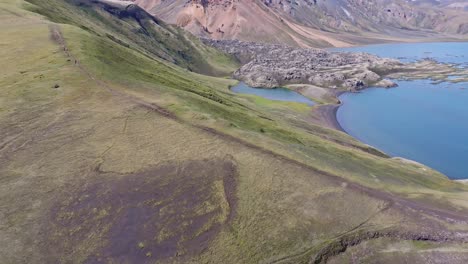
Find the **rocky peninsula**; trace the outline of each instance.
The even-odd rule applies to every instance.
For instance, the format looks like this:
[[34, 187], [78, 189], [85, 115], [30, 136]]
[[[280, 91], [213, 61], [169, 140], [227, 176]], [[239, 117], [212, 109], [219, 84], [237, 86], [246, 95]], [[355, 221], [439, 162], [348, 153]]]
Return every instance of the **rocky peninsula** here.
[[[434, 60], [428, 59], [411, 63], [405, 63], [395, 59], [385, 58], [362, 52], [335, 52], [319, 49], [305, 48], [297, 48], [281, 45], [238, 41], [240, 40], [221, 40], [203, 39], [204, 43], [230, 54], [240, 61], [242, 66], [233, 73], [233, 78], [244, 82], [250, 86], [263, 88], [286, 87], [314, 100], [320, 104], [313, 107], [308, 121], [338, 130], [344, 131], [336, 119], [336, 112], [341, 103], [337, 96], [344, 92], [357, 92], [368, 87], [383, 87], [388, 88], [398, 86], [392, 79], [431, 79], [436, 82], [441, 81], [448, 81], [452, 82], [465, 81], [468, 75], [467, 69], [458, 68], [454, 65], [440, 63]], [[453, 76], [463, 76], [454, 79]]]
[[279, 45], [248, 42], [244, 42], [236, 40], [204, 40], [204, 42], [233, 55], [245, 64], [234, 73], [234, 78], [241, 80], [254, 87], [272, 88], [289, 84], [309, 84], [323, 87], [334, 88], [342, 90], [355, 91], [371, 86], [393, 87], [395, 84], [376, 72], [389, 72], [402, 67], [402, 63], [394, 59], [383, 58], [365, 53], [345, 53], [331, 52], [319, 49], [305, 49]]
[[281, 45], [238, 41], [240, 40], [221, 40], [203, 39], [203, 42], [234, 56], [243, 64], [233, 75], [234, 78], [244, 82], [253, 87], [270, 88], [295, 84], [307, 84], [339, 91], [349, 91], [354, 92], [371, 86], [378, 87], [393, 87], [397, 84], [386, 78], [435, 78], [439, 80], [446, 80], [455, 73], [462, 71], [451, 65], [441, 64], [435, 61], [429, 60], [413, 63], [404, 63], [395, 59], [385, 58], [361, 52], [333, 52], [321, 49], [303, 48], [298, 48]]

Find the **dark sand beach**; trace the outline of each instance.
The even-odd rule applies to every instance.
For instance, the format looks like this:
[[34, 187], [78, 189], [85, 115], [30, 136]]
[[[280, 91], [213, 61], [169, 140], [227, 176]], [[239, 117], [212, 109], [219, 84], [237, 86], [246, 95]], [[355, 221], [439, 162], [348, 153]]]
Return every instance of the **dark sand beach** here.
[[314, 109], [314, 116], [310, 118], [312, 122], [317, 123], [324, 126], [335, 129], [340, 131], [345, 132], [344, 130], [339, 123], [336, 116], [337, 111], [340, 106], [339, 104], [329, 104], [325, 105], [320, 105], [315, 108]]

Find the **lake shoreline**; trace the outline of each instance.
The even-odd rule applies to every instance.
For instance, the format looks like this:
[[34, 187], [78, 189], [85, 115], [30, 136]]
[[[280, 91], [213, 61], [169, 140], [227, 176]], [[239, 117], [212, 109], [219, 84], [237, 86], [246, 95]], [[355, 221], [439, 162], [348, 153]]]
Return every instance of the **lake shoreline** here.
[[[337, 114], [340, 107], [343, 106], [343, 102], [340, 100], [340, 96], [346, 93], [353, 93], [355, 92], [343, 91], [334, 91], [335, 98], [337, 99], [338, 103], [334, 104], [333, 103], [322, 105], [317, 106], [314, 110], [314, 114], [316, 119], [316, 123], [341, 132], [345, 133], [351, 137], [355, 138], [343, 128], [339, 121]], [[414, 163], [432, 170], [440, 171], [431, 167], [432, 166], [407, 158], [403, 158], [396, 156], [389, 155], [389, 158], [406, 162]], [[447, 178], [452, 181], [463, 184], [468, 184], [468, 179], [461, 178], [450, 178], [446, 173], [440, 172]], [[373, 147], [380, 151], [387, 153], [382, 150], [378, 148]], [[369, 87], [362, 90], [363, 91], [373, 87]], [[359, 142], [366, 143], [356, 138]]]
[[347, 133], [342, 127], [338, 121], [337, 116], [337, 114], [338, 108], [342, 105], [338, 104], [329, 104], [327, 105], [321, 105], [317, 107], [314, 111], [314, 113], [317, 117], [317, 122], [322, 125], [342, 132]]
[[[418, 122], [412, 119], [424, 117], [422, 110], [411, 109], [414, 102], [419, 103], [418, 95], [413, 92], [423, 88], [416, 85], [424, 82], [424, 92], [431, 91], [434, 85], [445, 86], [447, 82], [456, 87], [468, 82], [468, 65], [463, 54], [465, 44], [455, 43], [429, 43], [425, 46], [410, 45], [398, 47], [374, 45], [369, 45], [368, 50], [356, 50], [357, 53], [341, 50], [336, 54], [307, 51], [299, 49], [291, 51], [284, 47], [274, 46], [276, 52], [270, 52], [265, 45], [256, 46], [250, 43], [224, 43], [224, 48], [239, 49], [243, 47], [250, 48], [253, 54], [257, 54], [257, 59], [247, 64], [232, 77], [252, 87], [285, 87], [317, 102], [304, 117], [306, 121], [322, 127], [345, 133], [350, 136], [355, 135], [364, 140], [357, 140], [369, 146], [378, 146], [387, 153], [391, 152], [399, 156], [404, 156], [423, 161], [455, 179], [464, 177], [463, 165], [458, 159], [464, 155], [456, 152], [461, 149], [458, 144], [425, 144], [420, 140], [433, 140], [430, 133], [418, 134]], [[426, 122], [433, 132], [443, 133], [437, 122], [446, 124], [448, 119], [440, 116], [447, 111], [451, 119], [460, 118], [461, 113], [452, 115], [452, 110], [462, 105], [455, 93], [443, 93], [438, 99], [445, 98], [445, 102], [459, 102], [451, 108], [441, 103], [437, 98], [428, 97], [435, 102], [425, 109], [437, 117]], [[401, 92], [388, 91], [390, 97], [380, 102], [369, 96], [367, 88], [392, 88], [398, 81], [403, 83], [414, 82], [412, 86], [413, 90], [406, 90], [400, 93], [407, 94], [409, 99], [400, 99], [394, 94]], [[360, 59], [345, 56], [344, 54], [371, 54], [379, 57], [383, 51], [392, 61], [385, 63], [373, 57], [369, 57], [367, 65], [361, 63]], [[401, 116], [408, 126], [403, 129], [396, 129], [401, 125], [393, 115], [400, 110]], [[441, 149], [448, 150], [447, 155], [437, 157], [443, 161], [435, 159], [437, 152], [434, 148], [441, 145]], [[303, 61], [305, 55], [324, 57], [325, 61]], [[447, 140], [459, 139], [460, 133], [447, 123], [453, 137]], [[360, 105], [353, 104], [348, 98], [365, 98], [360, 100]], [[387, 103], [393, 100], [402, 107], [393, 107]], [[304, 65], [305, 65], [301, 72], [297, 70], [297, 65]], [[382, 92], [375, 92], [377, 98], [381, 98]], [[354, 93], [362, 93], [362, 96], [354, 96]], [[354, 108], [359, 114], [352, 115]], [[400, 64], [393, 64], [396, 59]], [[302, 56], [289, 55], [297, 53]], [[380, 131], [391, 131], [386, 134]], [[277, 53], [285, 56], [277, 57]], [[465, 129], [465, 125], [458, 126]], [[460, 90], [467, 89], [461, 86]], [[344, 63], [350, 61], [355, 63]]]
[[[414, 159], [417, 159], [415, 156], [413, 160], [412, 158], [404, 158], [405, 160], [415, 162], [434, 170], [439, 172], [446, 176], [449, 180], [464, 184], [468, 184], [468, 178], [466, 178], [466, 174], [464, 173], [461, 174], [456, 172], [452, 173], [445, 171], [443, 166], [447, 166], [451, 161], [446, 162], [441, 168], [440, 163], [438, 167], [432, 167], [430, 162], [415, 161]], [[340, 101], [340, 104], [333, 105], [337, 108], [335, 112], [329, 112], [327, 118], [334, 118], [337, 123], [339, 124], [341, 129], [337, 129], [355, 138], [353, 135], [344, 130], [339, 121], [337, 113], [339, 106], [343, 106], [344, 102], [348, 102], [346, 98], [341, 97], [341, 101], [339, 97], [345, 93], [349, 93], [353, 94], [353, 92], [343, 92], [337, 95], [338, 101]], [[372, 144], [367, 142], [363, 142], [362, 140], [356, 138], [359, 141], [365, 144], [369, 144], [371, 146], [375, 146]], [[342, 109], [343, 113], [347, 112], [352, 109], [344, 108], [346, 109]], [[389, 152], [382, 149], [382, 148], [374, 147], [388, 154]], [[392, 158], [402, 157], [397, 155], [388, 155]], [[368, 89], [366, 88], [362, 90], [364, 92]], [[343, 120], [344, 116], [341, 116], [342, 121]], [[375, 87], [368, 87], [371, 88], [377, 88]], [[375, 90], [380, 90], [379, 88]], [[344, 120], [349, 120], [345, 118]], [[360, 118], [359, 116], [356, 118]]]
[[344, 129], [339, 122], [337, 117], [337, 113], [339, 108], [342, 104], [340, 100], [339, 101], [339, 96], [345, 93], [345, 91], [334, 91], [334, 96], [339, 103], [333, 104], [329, 104], [319, 105], [313, 110], [315, 117], [315, 122], [319, 124], [345, 133], [349, 135]]
[[[340, 100], [340, 96], [347, 93], [357, 93], [350, 91], [341, 91], [333, 90], [329, 91], [328, 95], [332, 95], [335, 100], [335, 103], [332, 102], [323, 104], [318, 104], [312, 107], [310, 116], [309, 121], [317, 125], [345, 133], [350, 136], [354, 138], [351, 134], [346, 131], [339, 122], [337, 114], [340, 107], [343, 106], [343, 101]], [[426, 167], [431, 170], [436, 170], [427, 165], [407, 158], [403, 158], [396, 156], [392, 156], [387, 154], [390, 159], [400, 160], [401, 162], [408, 163], [416, 164], [422, 167]], [[451, 178], [444, 174], [449, 180], [458, 182], [464, 184], [468, 184], [468, 179], [457, 179]], [[297, 93], [307, 98], [309, 95], [300, 89], [292, 89], [289, 87], [288, 89]], [[382, 151], [382, 153], [386, 153], [378, 148], [372, 147], [379, 151]], [[361, 142], [366, 145], [368, 144], [358, 139], [355, 139]], [[376, 88], [374, 87], [370, 87], [360, 90], [363, 91], [369, 88]], [[233, 87], [228, 87], [231, 92]], [[239, 82], [238, 85], [242, 83], [243, 82]], [[258, 89], [257, 87], [252, 89]], [[271, 90], [270, 88], [265, 90]], [[330, 100], [330, 97], [327, 99]]]

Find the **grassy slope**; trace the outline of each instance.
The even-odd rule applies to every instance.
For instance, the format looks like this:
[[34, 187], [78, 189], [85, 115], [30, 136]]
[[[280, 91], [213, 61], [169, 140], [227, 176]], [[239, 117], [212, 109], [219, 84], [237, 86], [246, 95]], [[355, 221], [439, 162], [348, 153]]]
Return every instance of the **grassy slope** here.
[[[301, 252], [299, 259], [305, 260], [331, 238], [360, 226], [364, 228], [377, 228], [395, 225], [400, 228], [416, 228], [422, 223], [397, 209], [388, 210], [373, 218], [389, 201], [348, 186], [353, 182], [423, 201], [427, 206], [465, 210], [466, 187], [450, 181], [438, 173], [416, 166], [374, 156], [348, 145], [367, 148], [344, 134], [305, 123], [304, 106], [272, 102], [249, 96], [234, 96], [227, 88], [233, 81], [200, 75], [169, 63], [138, 42], [131, 36], [116, 30], [114, 18], [104, 11], [92, 8], [94, 15], [60, 1], [31, 0], [34, 6], [21, 1], [10, 0], [0, 3], [2, 62], [8, 66], [2, 73], [0, 83], [0, 131], [3, 136], [0, 155], [1, 244], [0, 255], [7, 263], [52, 261], [56, 260], [80, 262], [99, 252], [109, 259], [117, 260], [109, 248], [113, 245], [109, 233], [116, 220], [105, 215], [118, 215], [127, 205], [90, 204], [89, 211], [103, 207], [105, 214], [82, 218], [70, 205], [80, 201], [80, 196], [102, 179], [120, 179], [169, 164], [183, 171], [189, 160], [231, 160], [237, 167], [236, 215], [234, 220], [219, 231], [205, 250], [192, 252], [180, 242], [175, 255], [161, 260], [167, 261], [177, 255], [200, 261], [216, 262], [229, 260], [233, 263], [267, 261]], [[67, 43], [67, 48], [74, 57], [67, 57], [61, 46], [50, 38], [51, 22], [27, 11], [24, 7], [48, 15], [53, 21], [65, 23], [58, 25]], [[220, 195], [215, 183], [212, 196], [199, 206], [202, 211], [211, 208], [209, 201]], [[235, 65], [217, 53], [213, 61], [221, 61], [225, 71]], [[139, 248], [139, 243], [148, 243], [149, 237], [128, 241], [127, 247]], [[169, 118], [156, 112], [154, 105], [164, 108], [177, 116]], [[439, 228], [449, 225], [440, 219], [430, 224]], [[199, 215], [199, 210], [184, 213], [189, 219]], [[184, 66], [193, 65], [190, 60], [179, 62]], [[65, 214], [68, 225], [59, 225]], [[115, 38], [125, 41], [129, 46], [118, 44]], [[218, 215], [203, 226], [218, 221]], [[175, 232], [174, 227], [165, 229], [167, 233]], [[465, 224], [450, 228], [466, 229]], [[137, 225], [137, 229], [148, 224], [144, 222]], [[150, 247], [139, 253], [146, 255]], [[58, 83], [59, 89], [51, 88]]]
[[[211, 48], [202, 45], [200, 41], [182, 30], [166, 24], [162, 21], [150, 16], [136, 5], [126, 10], [104, 4], [95, 3], [85, 0], [69, 0], [67, 1], [53, 1], [45, 2], [31, 1], [31, 3], [40, 2], [40, 7], [36, 7], [31, 10], [46, 16], [55, 22], [75, 25], [95, 35], [105, 37], [124, 47], [129, 47], [153, 58], [160, 58], [180, 66], [200, 73], [218, 75], [228, 75], [237, 65], [227, 56]], [[76, 6], [71, 9], [71, 5]]]

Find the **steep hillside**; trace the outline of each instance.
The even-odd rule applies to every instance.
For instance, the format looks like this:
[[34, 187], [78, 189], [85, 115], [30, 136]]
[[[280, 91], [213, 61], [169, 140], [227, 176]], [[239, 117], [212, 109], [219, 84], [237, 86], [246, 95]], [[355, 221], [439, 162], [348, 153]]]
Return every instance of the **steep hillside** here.
[[335, 0], [331, 1], [317, 0], [296, 0], [292, 1], [270, 0], [258, 0], [252, 1], [240, 0], [186, 1], [182, 0], [170, 1], [133, 0], [138, 4], [153, 14], [171, 23], [176, 24], [189, 30], [195, 34], [216, 39], [237, 39], [251, 41], [273, 42], [301, 46], [343, 46], [360, 43], [378, 42], [396, 40], [404, 41], [427, 38], [446, 38], [453, 34], [468, 34], [468, 13], [434, 5], [422, 5], [416, 4], [411, 1], [398, 0], [394, 1], [378, 0], [371, 1], [351, 0]]
[[[128, 1], [109, 1], [70, 0], [59, 4], [51, 2], [32, 10], [49, 17], [55, 22], [76, 25], [87, 31], [104, 36], [122, 46], [134, 49], [147, 56], [161, 59], [196, 72], [214, 75], [226, 75], [236, 67], [235, 63], [229, 62], [229, 58], [217, 51], [201, 44], [198, 39], [178, 28], [168, 25], [162, 21], [150, 15], [141, 8]], [[64, 8], [67, 4], [79, 7], [74, 9]], [[225, 63], [227, 65], [219, 65]]]
[[[455, 182], [424, 166], [390, 158], [341, 132], [310, 123], [312, 108], [303, 104], [271, 101], [257, 97], [236, 95], [227, 88], [236, 81], [196, 73], [196, 65], [211, 65], [213, 71], [228, 72], [235, 63], [231, 58], [203, 45], [184, 33], [179, 34], [141, 11], [129, 15], [132, 6], [99, 1], [31, 0], [3, 0], [0, 4], [0, 58], [3, 66], [0, 76], [0, 238], [0, 263], [321, 263], [344, 259], [356, 261], [358, 255], [348, 256], [354, 252], [374, 252], [383, 263], [394, 263], [406, 257], [413, 263], [426, 263], [427, 258], [439, 263], [464, 263], [467, 257], [468, 227], [468, 186]], [[183, 56], [175, 50], [198, 50]], [[210, 61], [193, 57], [197, 54], [206, 54]], [[170, 31], [166, 39], [155, 33]]]

